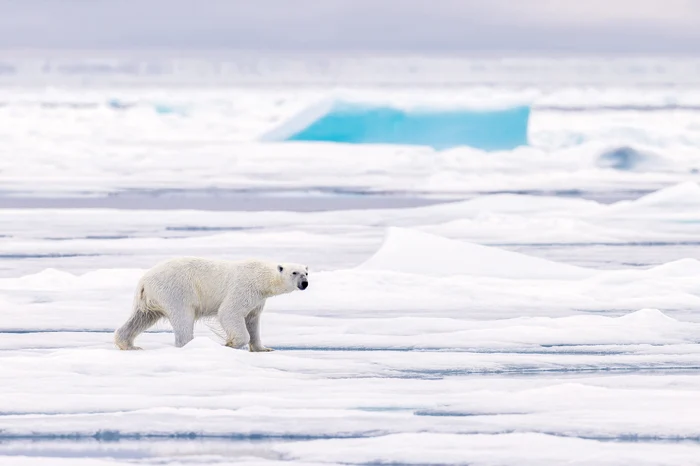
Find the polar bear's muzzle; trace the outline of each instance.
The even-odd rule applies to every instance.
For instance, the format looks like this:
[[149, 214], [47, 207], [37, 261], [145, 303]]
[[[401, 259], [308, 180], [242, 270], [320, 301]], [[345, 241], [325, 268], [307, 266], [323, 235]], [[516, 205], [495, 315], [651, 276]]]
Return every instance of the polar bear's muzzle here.
[[308, 286], [308, 281], [305, 279], [304, 279], [299, 282], [298, 287], [301, 290], [305, 290]]

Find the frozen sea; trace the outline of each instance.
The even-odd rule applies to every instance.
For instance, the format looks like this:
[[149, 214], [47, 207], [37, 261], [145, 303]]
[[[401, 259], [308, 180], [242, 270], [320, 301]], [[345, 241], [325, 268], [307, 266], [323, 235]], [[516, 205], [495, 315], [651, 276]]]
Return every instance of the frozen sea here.
[[[516, 58], [271, 56], [202, 54], [188, 57], [135, 53], [55, 54], [5, 53], [0, 59], [0, 464], [17, 466], [200, 465], [239, 464], [700, 465], [700, 60], [687, 58]], [[263, 341], [276, 352], [250, 353], [224, 347], [215, 332], [201, 323], [192, 342], [177, 350], [166, 321], [139, 337], [144, 351], [120, 352], [112, 344], [112, 332], [127, 319], [136, 283], [144, 271], [163, 259], [186, 255], [232, 259], [252, 257], [309, 264], [310, 289], [269, 300], [262, 322]], [[526, 146], [495, 152], [463, 147], [438, 150], [422, 146], [264, 141], [264, 136], [320, 103], [335, 99], [408, 108], [475, 108], [529, 105], [532, 110]]]

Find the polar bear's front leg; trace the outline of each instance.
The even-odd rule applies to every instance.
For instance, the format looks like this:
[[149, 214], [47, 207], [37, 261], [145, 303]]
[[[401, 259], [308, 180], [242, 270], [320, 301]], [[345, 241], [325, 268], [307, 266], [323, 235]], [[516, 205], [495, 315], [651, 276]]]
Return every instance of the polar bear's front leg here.
[[264, 303], [257, 307], [250, 312], [246, 318], [246, 326], [250, 336], [250, 340], [249, 347], [251, 352], [266, 352], [273, 351], [273, 349], [265, 347], [261, 342], [260, 331], [260, 319], [264, 305]]
[[226, 346], [234, 348], [240, 348], [248, 345], [250, 338], [246, 325], [244, 315], [234, 306], [226, 305], [222, 305], [218, 312], [218, 317], [223, 329], [226, 334]]

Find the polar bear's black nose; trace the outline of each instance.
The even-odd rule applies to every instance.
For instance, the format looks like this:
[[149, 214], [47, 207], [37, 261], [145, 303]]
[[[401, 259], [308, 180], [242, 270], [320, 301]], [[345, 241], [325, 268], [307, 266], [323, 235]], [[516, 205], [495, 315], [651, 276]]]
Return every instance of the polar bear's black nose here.
[[304, 280], [299, 284], [299, 288], [302, 290], [305, 290], [308, 286], [308, 281]]

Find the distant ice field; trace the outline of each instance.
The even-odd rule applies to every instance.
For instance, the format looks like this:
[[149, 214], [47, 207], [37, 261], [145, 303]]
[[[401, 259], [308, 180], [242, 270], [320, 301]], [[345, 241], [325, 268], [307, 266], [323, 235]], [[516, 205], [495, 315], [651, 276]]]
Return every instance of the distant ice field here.
[[[646, 192], [681, 182], [700, 180], [700, 61], [688, 58], [567, 59], [408, 57], [272, 57], [199, 55], [181, 58], [122, 54], [46, 55], [8, 52], [0, 62], [0, 181], [3, 192], [20, 196], [57, 195], [81, 196], [147, 189], [355, 192], [453, 197], [484, 192]], [[532, 109], [527, 127], [527, 144], [496, 152], [461, 146], [437, 150], [425, 145], [363, 144], [269, 140], [268, 135], [290, 128], [302, 129], [308, 115], [336, 102], [406, 111], [472, 111], [527, 106]]]
[[[135, 189], [217, 189], [342, 191], [365, 193], [401, 193], [451, 197], [482, 192], [510, 192], [555, 191], [562, 192], [649, 191], [680, 182], [699, 180], [700, 114], [697, 108], [633, 108], [635, 98], [609, 90], [567, 98], [566, 91], [552, 91], [540, 97], [527, 90], [467, 88], [445, 90], [393, 89], [388, 95], [379, 89], [263, 89], [235, 88], [219, 90], [145, 91], [126, 89], [107, 91], [63, 90], [53, 97], [52, 91], [12, 90], [0, 112], [0, 136], [3, 140], [0, 174], [3, 191], [22, 195], [57, 194], [85, 195]], [[340, 144], [329, 142], [276, 142], [263, 139], [268, 132], [294, 121], [298, 115], [322, 102], [339, 98], [343, 100], [395, 106], [478, 108], [484, 105], [514, 105], [525, 100], [533, 105], [527, 130], [528, 145], [492, 152], [464, 146], [436, 150], [428, 146], [387, 144]], [[698, 100], [688, 90], [662, 92], [658, 100]], [[585, 102], [584, 109], [546, 108], [546, 97], [576, 107]], [[605, 106], [608, 95], [622, 108], [586, 108], [591, 100]], [[108, 102], [115, 96], [135, 106], [122, 109], [109, 107]], [[72, 102], [86, 96], [94, 106], [76, 108]]]

